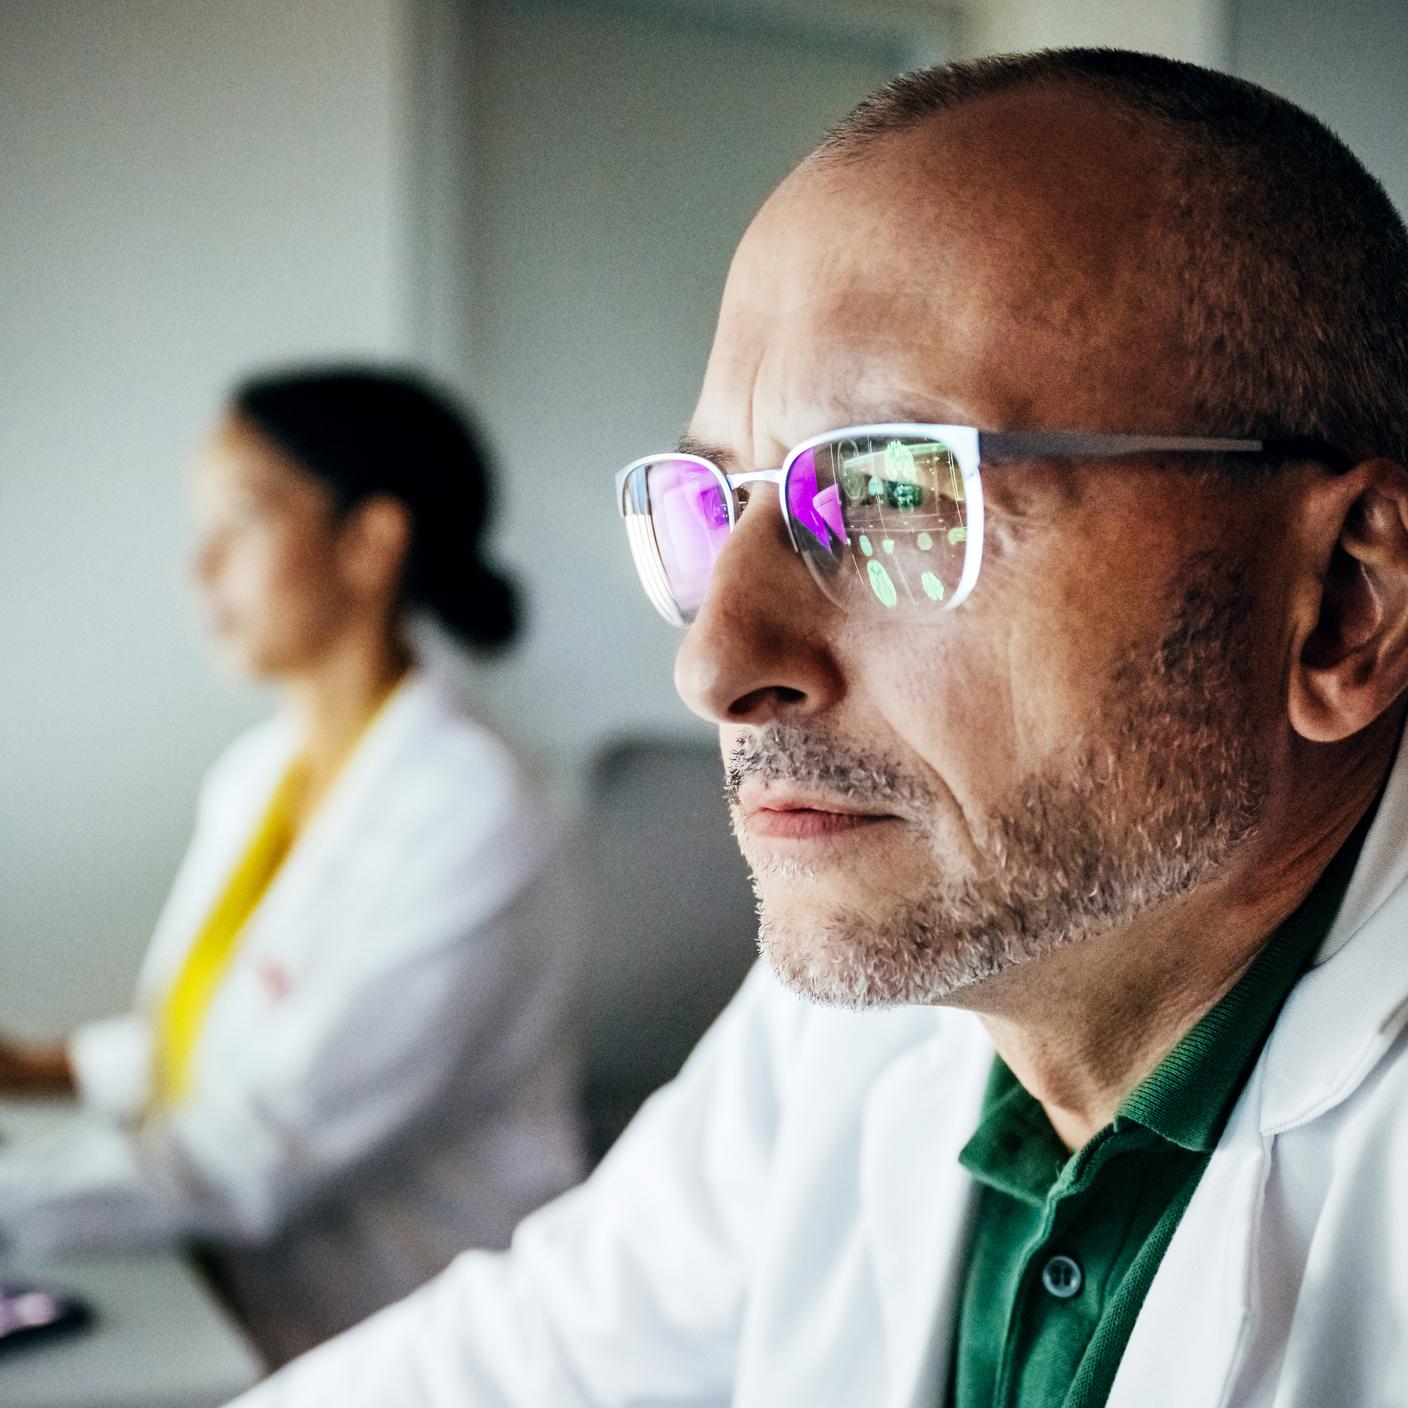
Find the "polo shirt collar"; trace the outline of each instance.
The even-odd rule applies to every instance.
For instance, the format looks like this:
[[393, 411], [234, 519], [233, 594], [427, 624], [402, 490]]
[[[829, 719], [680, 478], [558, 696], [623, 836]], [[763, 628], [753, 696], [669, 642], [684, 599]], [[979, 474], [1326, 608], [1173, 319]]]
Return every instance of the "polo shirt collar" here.
[[1171, 1143], [1193, 1152], [1211, 1152], [1285, 999], [1324, 942], [1340, 910], [1374, 813], [1371, 807], [1296, 911], [1278, 927], [1234, 986], [1184, 1036], [1159, 1065], [1124, 1101], [1114, 1118], [1117, 1131], [1123, 1122], [1135, 1122]]
[[[1237, 982], [1124, 1101], [1103, 1136], [1130, 1136], [1138, 1127], [1170, 1144], [1194, 1153], [1211, 1153], [1285, 999], [1325, 940], [1340, 910], [1376, 811], [1371, 808], [1295, 912], [1278, 927]], [[1073, 1155], [1066, 1150], [1037, 1101], [1022, 1087], [1005, 1063], [996, 1058], [985, 1093], [980, 1125], [959, 1156], [965, 1167], [987, 1185], [1031, 1205], [1041, 1206], [1064, 1169], [1077, 1170], [1102, 1134]]]

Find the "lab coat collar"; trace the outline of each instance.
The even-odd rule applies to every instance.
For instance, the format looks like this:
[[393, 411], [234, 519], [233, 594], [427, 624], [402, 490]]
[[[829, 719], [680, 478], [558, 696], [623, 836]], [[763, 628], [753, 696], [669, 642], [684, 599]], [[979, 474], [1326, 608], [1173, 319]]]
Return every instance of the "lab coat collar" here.
[[[1401, 747], [1341, 909], [1312, 967], [1287, 1002], [1150, 1291], [1110, 1399], [1111, 1407], [1218, 1401], [1237, 1354], [1250, 1306], [1250, 1260], [1271, 1135], [1316, 1117], [1350, 1095], [1379, 1061], [1408, 1017], [1408, 844], [1408, 749]], [[978, 1021], [950, 1011], [934, 1036], [883, 1070], [867, 1102], [861, 1147], [863, 1212], [884, 1316], [889, 1371], [885, 1408], [931, 1408], [940, 1398], [974, 1198], [973, 1183], [957, 1157], [978, 1119], [993, 1049]], [[1162, 1340], [1176, 1324], [1200, 1347], [1170, 1374]], [[1194, 1283], [1204, 1288], [1196, 1311], [1187, 1296]]]
[[882, 1309], [889, 1380], [884, 1401], [887, 1408], [933, 1408], [949, 1356], [947, 1329], [953, 1320], [973, 1199], [973, 1182], [957, 1156], [977, 1122], [993, 1051], [977, 1019], [963, 1012], [945, 1012], [937, 1035], [894, 1061], [878, 1077], [867, 1100], [861, 1139], [861, 1191], [862, 1213]]
[[[343, 765], [315, 818], [315, 823], [322, 815], [337, 816], [346, 813], [346, 803], [360, 794], [369, 778], [375, 779], [403, 748], [407, 739], [417, 736], [431, 717], [445, 707], [444, 690], [437, 678], [418, 667], [412, 667], [394, 688], [369, 722]], [[292, 730], [288, 735], [292, 746]]]
[[1259, 1119], [1263, 1136], [1301, 1125], [1333, 1108], [1351, 1094], [1377, 1064], [1408, 1018], [1408, 865], [1408, 746], [1402, 743], [1339, 913], [1311, 968], [1292, 992], [1269, 1039], [1262, 1061], [1265, 1071]]
[[[1158, 1270], [1132, 1332], [1108, 1400], [1109, 1408], [1168, 1408], [1187, 1403], [1226, 1404], [1243, 1357], [1256, 1302], [1256, 1256], [1264, 1192], [1275, 1155], [1275, 1138], [1328, 1112], [1351, 1096], [1383, 1058], [1408, 1016], [1408, 951], [1402, 941], [1408, 922], [1408, 757], [1402, 744], [1338, 916], [1310, 970], [1291, 993]], [[1169, 1355], [1170, 1336], [1197, 1352]]]
[[[275, 877], [266, 898], [251, 921], [250, 935], [270, 924], [278, 925], [289, 906], [306, 902], [326, 874], [325, 857], [338, 854], [368, 823], [367, 806], [378, 805], [383, 794], [382, 781], [404, 751], [408, 741], [420, 736], [436, 714], [446, 708], [443, 690], [433, 675], [412, 668], [373, 718], [298, 840], [297, 847]], [[262, 808], [264, 793], [271, 792], [291, 759], [296, 746], [296, 732], [286, 720], [280, 720], [277, 744], [266, 761], [268, 775], [247, 801]]]

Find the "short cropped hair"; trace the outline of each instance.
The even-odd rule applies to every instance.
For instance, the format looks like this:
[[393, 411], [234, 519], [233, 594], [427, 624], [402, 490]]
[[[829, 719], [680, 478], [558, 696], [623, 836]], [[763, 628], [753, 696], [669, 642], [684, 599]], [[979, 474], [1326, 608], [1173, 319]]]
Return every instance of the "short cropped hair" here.
[[1084, 91], [1147, 124], [1166, 145], [1175, 175], [1165, 211], [1169, 270], [1191, 360], [1191, 394], [1205, 431], [1262, 436], [1310, 436], [1357, 454], [1381, 454], [1408, 465], [1408, 230], [1379, 182], [1323, 123], [1283, 98], [1244, 80], [1171, 59], [1112, 49], [1067, 49], [979, 59], [904, 73], [863, 101], [824, 138], [811, 159], [825, 163], [861, 160], [872, 143], [984, 97], [1026, 88], [1064, 86]]

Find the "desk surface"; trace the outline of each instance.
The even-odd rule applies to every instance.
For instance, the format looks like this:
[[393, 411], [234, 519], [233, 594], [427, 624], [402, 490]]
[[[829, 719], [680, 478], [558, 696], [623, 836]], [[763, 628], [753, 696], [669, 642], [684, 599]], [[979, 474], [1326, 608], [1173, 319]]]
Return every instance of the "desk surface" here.
[[[70, 1337], [0, 1350], [0, 1408], [216, 1408], [255, 1383], [262, 1373], [254, 1352], [183, 1259], [174, 1255], [157, 1257], [84, 1259], [44, 1264], [0, 1260], [0, 1276], [75, 1293], [90, 1305], [96, 1316], [93, 1326]], [[67, 1114], [65, 1107], [0, 1101], [0, 1129], [9, 1139], [50, 1128]]]

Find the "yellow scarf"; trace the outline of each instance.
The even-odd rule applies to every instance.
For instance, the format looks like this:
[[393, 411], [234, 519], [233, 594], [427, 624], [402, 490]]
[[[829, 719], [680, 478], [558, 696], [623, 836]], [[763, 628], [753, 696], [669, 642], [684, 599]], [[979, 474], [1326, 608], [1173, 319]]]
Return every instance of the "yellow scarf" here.
[[[295, 759], [278, 783], [250, 841], [193, 942], [158, 1010], [155, 1063], [157, 1104], [175, 1104], [189, 1093], [193, 1054], [214, 997], [236, 953], [240, 936], [298, 838], [299, 806], [307, 781], [303, 761]], [[353, 753], [408, 677], [403, 675], [387, 690], [362, 727]]]
[[293, 846], [297, 824], [298, 801], [304, 782], [302, 767], [295, 761], [279, 781], [251, 839], [189, 949], [181, 967], [165, 995], [158, 1014], [156, 1049], [156, 1089], [159, 1103], [174, 1104], [188, 1094], [193, 1051], [216, 992], [236, 952], [238, 938]]

